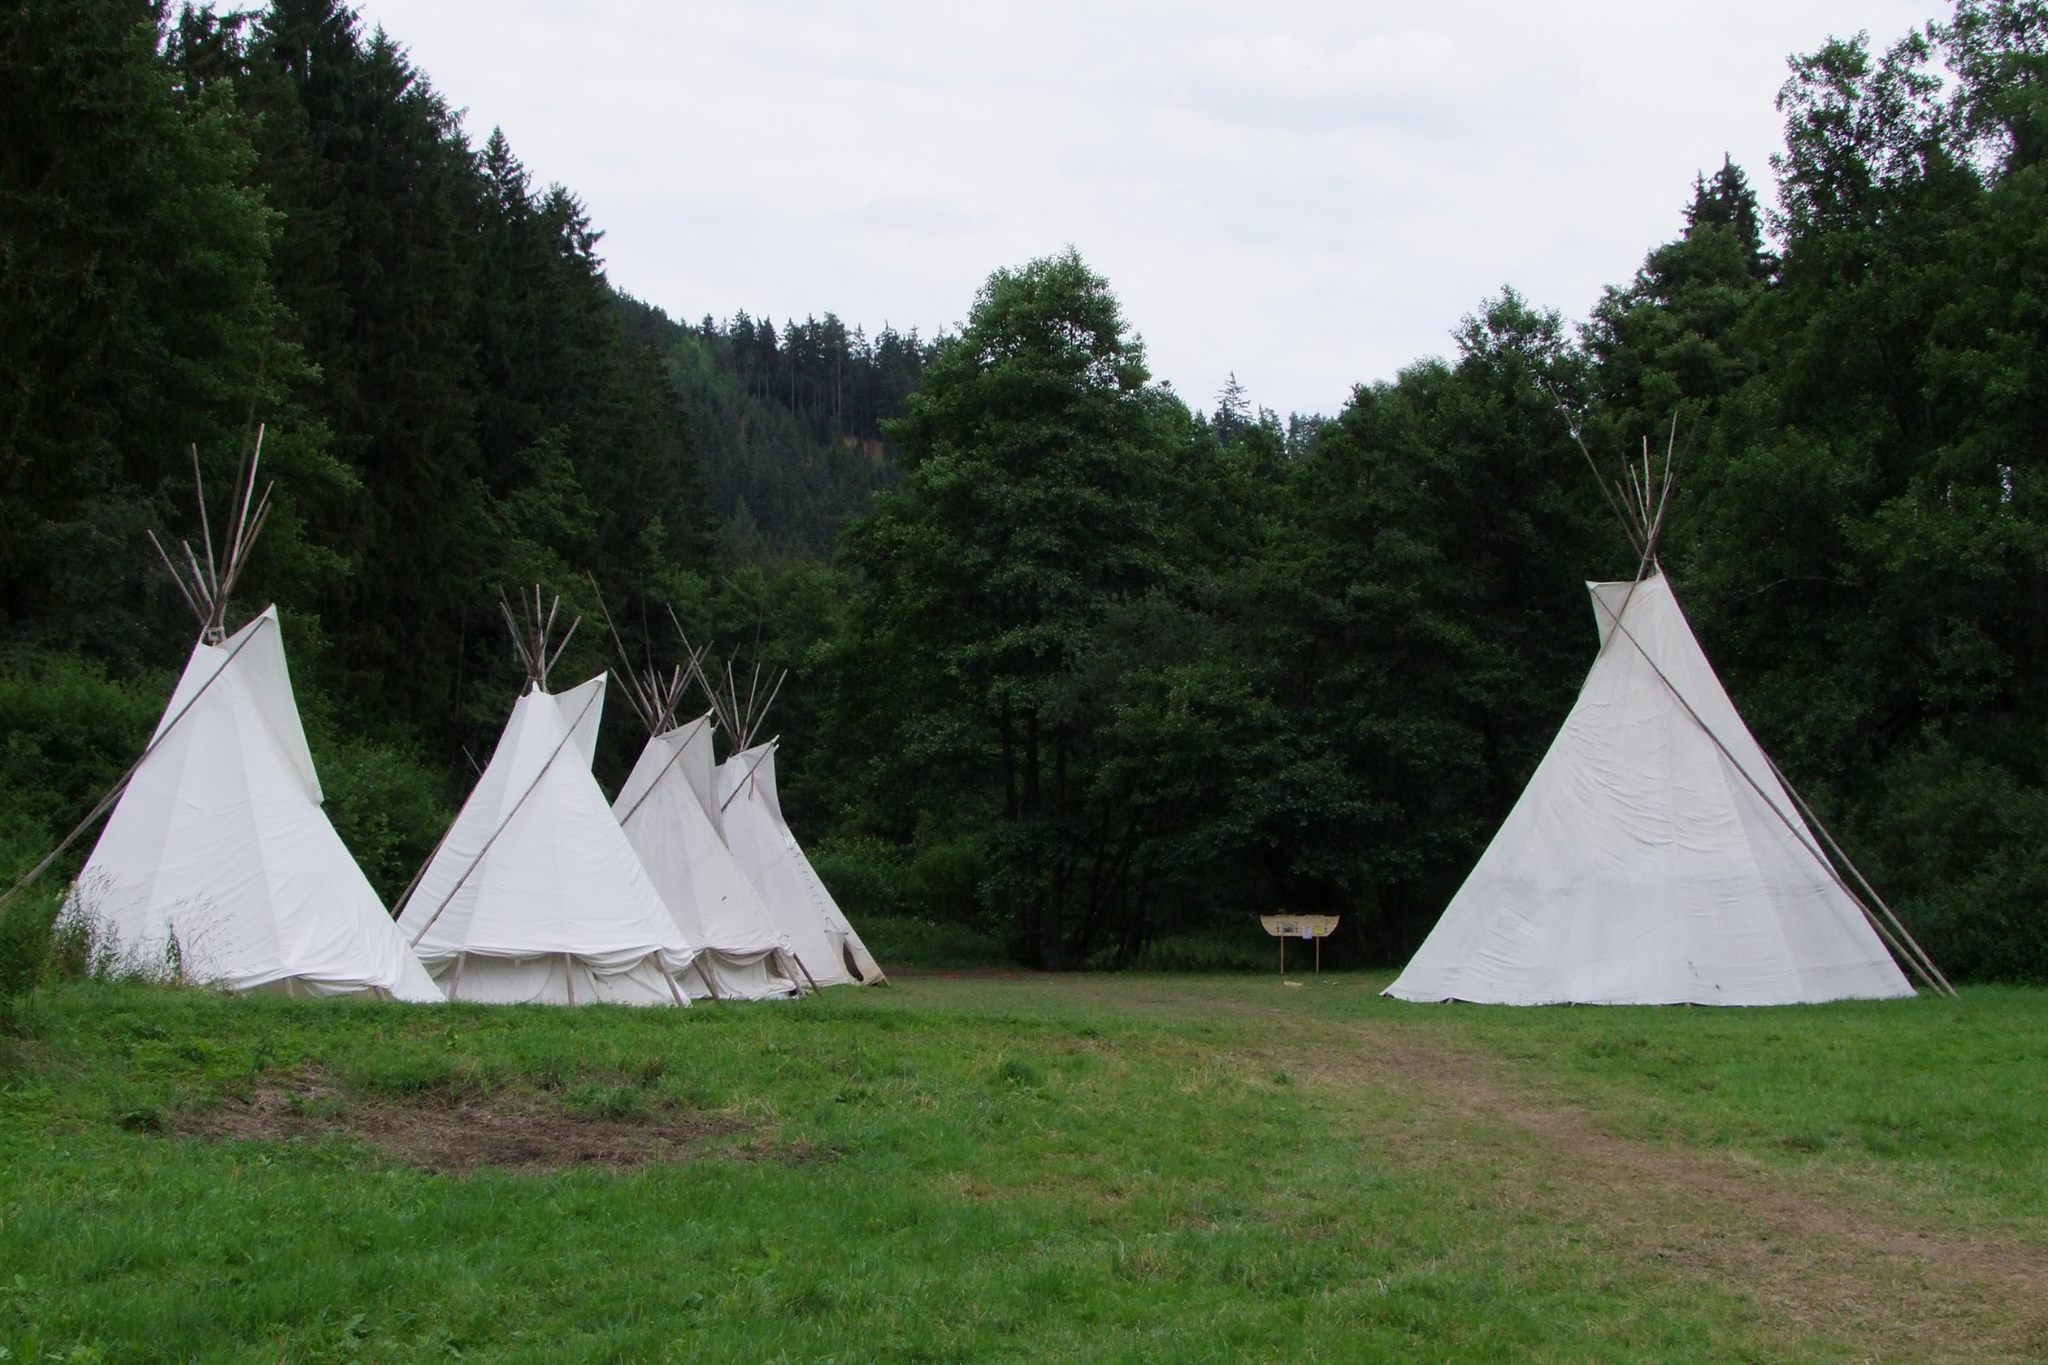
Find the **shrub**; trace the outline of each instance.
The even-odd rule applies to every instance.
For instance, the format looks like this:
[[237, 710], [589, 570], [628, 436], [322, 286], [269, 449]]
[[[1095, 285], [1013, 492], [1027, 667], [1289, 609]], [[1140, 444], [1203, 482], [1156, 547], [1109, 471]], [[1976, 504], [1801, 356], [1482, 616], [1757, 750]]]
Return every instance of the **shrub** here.
[[[1178, 972], [1277, 971], [1279, 948], [1253, 918], [1244, 922], [1193, 932], [1163, 936], [1148, 942], [1130, 965], [1139, 970]], [[1308, 966], [1314, 946], [1304, 944], [1301, 956], [1290, 951], [1289, 971]]]
[[347, 740], [326, 745], [316, 754], [327, 815], [372, 884], [387, 901], [400, 894], [454, 817], [445, 800], [443, 776], [402, 749], [377, 741]]
[[878, 918], [899, 916], [906, 912], [907, 857], [905, 848], [867, 835], [822, 839], [807, 852], [815, 870], [849, 918], [862, 929], [863, 940], [867, 939], [865, 925]]
[[[141, 752], [161, 712], [168, 690], [162, 679], [120, 683], [108, 680], [97, 665], [68, 655], [37, 655], [11, 660], [0, 680], [0, 890], [6, 887], [74, 827]], [[47, 875], [60, 880], [74, 872], [90, 849], [90, 837], [83, 837]]]
[[808, 852], [813, 865], [840, 905], [858, 924], [875, 917], [904, 917], [923, 922], [952, 922], [980, 925], [986, 912], [979, 888], [987, 872], [985, 842], [977, 836], [923, 837], [908, 845], [858, 835], [824, 838]]
[[885, 972], [894, 967], [959, 968], [1005, 965], [1013, 961], [1000, 938], [970, 926], [908, 915], [904, 916], [872, 916], [854, 921], [857, 932]]
[[0, 1032], [19, 1035], [27, 1030], [27, 1011], [31, 995], [44, 978], [48, 968], [56, 900], [54, 894], [30, 888], [0, 908]]
[[1883, 806], [1850, 829], [1844, 841], [1936, 963], [1953, 979], [2048, 982], [2048, 791], [2028, 786], [2004, 767], [1938, 747], [1908, 753], [1892, 764], [1880, 789], [1886, 794]]

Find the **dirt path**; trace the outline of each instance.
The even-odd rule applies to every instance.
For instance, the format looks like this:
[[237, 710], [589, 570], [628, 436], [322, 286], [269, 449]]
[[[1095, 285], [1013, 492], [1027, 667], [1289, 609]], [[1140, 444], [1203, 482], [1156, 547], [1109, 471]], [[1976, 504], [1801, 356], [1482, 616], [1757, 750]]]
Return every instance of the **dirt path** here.
[[[1503, 1196], [1601, 1238], [1631, 1258], [1642, 1258], [1745, 1294], [1776, 1322], [1857, 1345], [1870, 1359], [2048, 1360], [2048, 1248], [2009, 1240], [1938, 1234], [1899, 1225], [1861, 1202], [1720, 1153], [1650, 1145], [1608, 1133], [1588, 1111], [1538, 1098], [1505, 1067], [1484, 1055], [1379, 1026], [1323, 1024], [1351, 1043], [1313, 1050], [1256, 1049], [1241, 1055], [1259, 1068], [1280, 1068], [1344, 1104], [1369, 1105], [1385, 1120], [1389, 1098], [1400, 1105], [1408, 1159], [1484, 1164], [1502, 1186]], [[1300, 1024], [1300, 1016], [1243, 1001], [1216, 1001], [1223, 1013]]]

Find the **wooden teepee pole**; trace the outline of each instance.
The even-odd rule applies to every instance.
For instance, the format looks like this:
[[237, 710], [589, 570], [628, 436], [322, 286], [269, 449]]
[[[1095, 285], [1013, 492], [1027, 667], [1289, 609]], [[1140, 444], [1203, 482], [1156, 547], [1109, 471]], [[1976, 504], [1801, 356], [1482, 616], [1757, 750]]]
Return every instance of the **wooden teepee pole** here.
[[1626, 638], [1702, 732], [1804, 849], [1815, 859], [1891, 949], [1937, 994], [1954, 995], [1954, 989], [1936, 972], [1930, 972], [1931, 962], [1923, 966], [1920, 960], [1906, 951], [1821, 850], [1788, 813], [1782, 810], [1695, 709], [1646, 649], [1618, 617], [1614, 620], [1614, 630]]
[[1930, 974], [1948, 996], [1955, 997], [1955, 989], [1884, 899], [1841, 847], [1825, 824], [1769, 755], [1764, 753], [1765, 761], [1813, 828], [1819, 832], [1829, 848], [1854, 877], [1924, 968], [1923, 976]]
[[219, 678], [224, 674], [235, 658], [255, 637], [258, 632], [251, 631], [229, 651], [219, 666], [180, 708], [165, 721], [156, 737], [103, 795], [73, 830], [0, 897], [0, 908], [4, 906], [45, 871], [89, 828], [119, 800], [129, 783], [147, 760], [170, 736], [177, 726]]

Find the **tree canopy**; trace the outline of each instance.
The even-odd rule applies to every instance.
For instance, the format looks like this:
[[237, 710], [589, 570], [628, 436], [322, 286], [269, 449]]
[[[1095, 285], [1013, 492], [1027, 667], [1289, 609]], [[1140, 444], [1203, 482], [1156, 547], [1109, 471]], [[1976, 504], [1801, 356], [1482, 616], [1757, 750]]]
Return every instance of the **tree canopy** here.
[[[1791, 60], [1771, 199], [1731, 160], [1673, 187], [1672, 234], [1574, 324], [1505, 286], [1456, 325], [1448, 356], [1357, 387], [1334, 415], [1275, 415], [1231, 377], [1205, 413], [1157, 381], [1113, 287], [1072, 248], [991, 273], [955, 336], [739, 313], [688, 323], [612, 287], [597, 226], [570, 187], [538, 184], [499, 131], [478, 145], [401, 44], [336, 0], [278, 0], [250, 14], [122, 0], [20, 0], [0, 21], [0, 775], [0, 864], [39, 851], [140, 743], [190, 628], [143, 532], [193, 532], [192, 459], [217, 493], [262, 424], [279, 505], [242, 596], [284, 605], [296, 678], [338, 825], [389, 894], [431, 845], [520, 682], [495, 598], [538, 580], [589, 612], [591, 574], [632, 646], [675, 654], [666, 605], [700, 638], [790, 676], [778, 705], [784, 802], [850, 913], [973, 928], [1042, 967], [1233, 961], [1259, 909], [1342, 911], [1338, 959], [1398, 961], [1424, 934], [1540, 760], [1594, 652], [1583, 580], [1631, 575], [1638, 565], [1573, 437], [1609, 467], [1672, 438], [1681, 476], [1663, 549], [1694, 626], [1752, 727], [1952, 975], [2048, 979], [2048, 61], [2048, 10], [2035, 0], [1971, 0], [1884, 51], [1848, 38]], [[606, 641], [588, 630], [561, 669], [603, 667]], [[598, 768], [616, 778], [633, 738], [614, 725]]]

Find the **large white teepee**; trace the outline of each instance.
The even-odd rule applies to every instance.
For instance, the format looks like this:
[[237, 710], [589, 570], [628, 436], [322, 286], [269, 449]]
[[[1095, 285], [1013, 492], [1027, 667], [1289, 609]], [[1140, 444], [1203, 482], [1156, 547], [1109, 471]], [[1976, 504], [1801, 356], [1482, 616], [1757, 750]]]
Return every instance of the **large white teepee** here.
[[1912, 989], [1859, 905], [1826, 860], [1815, 837], [1721, 686], [1660, 571], [1636, 582], [1589, 583], [1602, 644], [1576, 703], [1515, 807], [1413, 960], [1385, 993], [1412, 1001], [1458, 1000], [1527, 1005], [1550, 1003], [1767, 1005], [1912, 995]]
[[684, 935], [701, 949], [696, 965], [719, 998], [758, 999], [795, 995], [799, 986], [786, 959], [787, 942], [772, 926], [768, 912], [720, 836], [715, 823], [714, 770], [709, 716], [651, 737], [613, 804], [615, 814]]
[[606, 679], [602, 675], [557, 697], [534, 680], [516, 704], [489, 764], [405, 904], [398, 926], [450, 999], [501, 1003], [608, 1003], [683, 1005], [695, 948], [679, 931], [588, 769]]
[[799, 962], [816, 985], [875, 984], [884, 975], [823, 884], [785, 822], [779, 803], [774, 766], [774, 742], [732, 753], [717, 771], [723, 833], [736, 861], [762, 899], [776, 927], [787, 936]]
[[236, 990], [315, 996], [370, 994], [428, 1002], [442, 999], [322, 810], [322, 793], [297, 712], [274, 606], [229, 637], [196, 646], [146, 751], [129, 780], [73, 890], [68, 909], [102, 932], [121, 966]]

